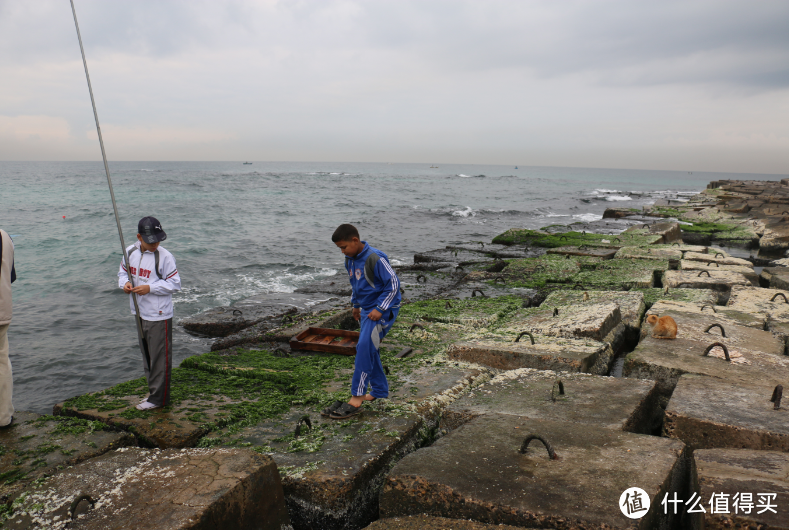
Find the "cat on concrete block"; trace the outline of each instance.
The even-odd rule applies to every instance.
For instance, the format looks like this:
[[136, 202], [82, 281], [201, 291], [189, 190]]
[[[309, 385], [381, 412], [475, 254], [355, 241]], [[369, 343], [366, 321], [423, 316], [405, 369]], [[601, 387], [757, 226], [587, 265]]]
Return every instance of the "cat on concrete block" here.
[[669, 316], [658, 317], [657, 315], [647, 315], [646, 322], [652, 326], [652, 337], [659, 339], [676, 339], [678, 329], [675, 320]]

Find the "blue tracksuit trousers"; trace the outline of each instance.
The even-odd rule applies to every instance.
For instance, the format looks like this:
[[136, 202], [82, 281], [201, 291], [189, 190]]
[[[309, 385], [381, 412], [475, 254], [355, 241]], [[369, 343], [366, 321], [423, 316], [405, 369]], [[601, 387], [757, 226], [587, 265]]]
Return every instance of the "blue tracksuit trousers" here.
[[368, 384], [371, 388], [370, 394], [376, 398], [387, 398], [389, 391], [388, 382], [381, 362], [379, 350], [380, 343], [390, 330], [399, 312], [399, 308], [387, 310], [378, 321], [373, 321], [368, 318], [368, 312], [362, 309], [360, 323], [361, 329], [355, 359], [355, 369], [351, 385], [352, 396], [362, 396], [366, 394]]

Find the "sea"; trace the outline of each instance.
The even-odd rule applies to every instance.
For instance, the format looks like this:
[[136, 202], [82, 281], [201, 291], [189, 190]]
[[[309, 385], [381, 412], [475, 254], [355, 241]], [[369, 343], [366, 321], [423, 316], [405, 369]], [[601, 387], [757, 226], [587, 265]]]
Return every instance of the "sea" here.
[[[481, 165], [306, 162], [236, 162], [113, 162], [109, 165], [126, 245], [134, 243], [138, 219], [148, 215], [158, 218], [168, 237], [162, 245], [174, 254], [184, 288], [174, 296], [175, 320], [266, 292], [289, 292], [316, 279], [338, 275], [343, 268], [343, 256], [330, 240], [333, 230], [342, 222], [356, 225], [364, 240], [386, 252], [394, 265], [413, 263], [413, 254], [464, 241], [487, 241], [510, 227], [532, 228], [600, 219], [606, 207], [641, 207], [661, 198], [688, 198], [716, 179], [776, 180], [786, 176], [703, 172]], [[14, 377], [14, 404], [17, 409], [49, 414], [55, 404], [76, 395], [99, 390], [144, 374], [128, 299], [117, 286], [122, 251], [102, 162], [0, 162], [0, 226], [14, 238], [17, 280], [13, 285], [13, 320], [8, 333]], [[192, 336], [176, 325], [174, 339], [174, 364], [210, 349], [211, 339]]]

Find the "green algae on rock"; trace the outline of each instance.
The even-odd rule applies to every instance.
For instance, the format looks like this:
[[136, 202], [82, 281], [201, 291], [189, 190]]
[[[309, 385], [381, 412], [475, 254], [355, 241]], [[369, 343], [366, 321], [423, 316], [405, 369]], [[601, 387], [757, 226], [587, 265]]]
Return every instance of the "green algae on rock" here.
[[631, 232], [617, 235], [611, 235], [571, 231], [559, 234], [551, 234], [542, 231], [512, 228], [497, 236], [493, 239], [493, 243], [506, 245], [519, 244], [527, 244], [531, 246], [547, 248], [555, 248], [569, 245], [574, 246], [605, 246], [615, 248], [626, 246], [638, 246], [655, 244], [661, 242], [662, 235], [649, 233], [648, 229], [636, 229]]

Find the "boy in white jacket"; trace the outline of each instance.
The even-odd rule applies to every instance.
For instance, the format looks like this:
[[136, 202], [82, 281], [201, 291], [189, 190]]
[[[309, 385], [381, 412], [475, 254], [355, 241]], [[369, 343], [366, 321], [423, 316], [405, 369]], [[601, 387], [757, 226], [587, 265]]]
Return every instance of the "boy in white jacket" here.
[[170, 398], [170, 378], [172, 366], [172, 326], [173, 310], [172, 293], [181, 289], [181, 283], [174, 258], [171, 253], [158, 245], [167, 238], [158, 220], [151, 216], [142, 218], [138, 224], [138, 242], [126, 249], [129, 259], [134, 287], [130, 281], [123, 258], [118, 275], [120, 287], [130, 295], [131, 312], [135, 315], [133, 296], [137, 297], [143, 333], [142, 345], [144, 370], [150, 393], [148, 397], [135, 407], [140, 410], [149, 410], [169, 405]]

